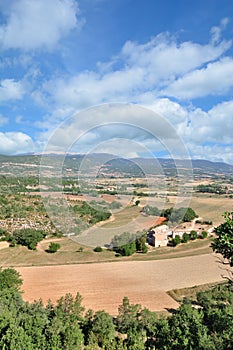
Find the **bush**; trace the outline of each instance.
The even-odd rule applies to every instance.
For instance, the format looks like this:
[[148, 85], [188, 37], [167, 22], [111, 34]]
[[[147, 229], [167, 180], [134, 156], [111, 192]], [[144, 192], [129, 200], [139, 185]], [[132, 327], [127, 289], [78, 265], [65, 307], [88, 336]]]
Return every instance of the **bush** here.
[[196, 240], [198, 237], [198, 235], [196, 231], [194, 230], [193, 229], [190, 233], [190, 236], [191, 240]]
[[176, 235], [172, 240], [172, 246], [174, 247], [181, 243], [181, 239], [179, 235]]
[[98, 246], [94, 248], [93, 251], [96, 252], [102, 252], [103, 251], [102, 247]]
[[148, 252], [148, 248], [145, 244], [144, 246], [143, 244], [141, 252], [144, 254], [146, 254]]
[[203, 239], [208, 237], [208, 233], [206, 231], [202, 231], [200, 238], [202, 238]]
[[189, 234], [185, 232], [182, 237], [182, 241], [183, 243], [187, 243], [190, 239], [190, 235]]
[[47, 251], [49, 253], [53, 253], [57, 252], [60, 248], [61, 247], [59, 243], [57, 243], [51, 242]]
[[124, 256], [129, 256], [135, 253], [136, 251], [136, 244], [134, 240], [133, 242], [126, 244], [116, 248], [114, 248], [114, 252], [115, 251], [121, 255]]

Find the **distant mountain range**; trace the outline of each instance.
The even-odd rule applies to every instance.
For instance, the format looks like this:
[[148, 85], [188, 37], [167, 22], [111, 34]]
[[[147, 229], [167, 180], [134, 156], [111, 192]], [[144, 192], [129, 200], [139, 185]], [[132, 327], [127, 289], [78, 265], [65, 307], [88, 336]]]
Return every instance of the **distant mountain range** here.
[[[77, 171], [88, 172], [95, 172], [98, 168], [98, 176], [107, 176], [107, 175], [143, 177], [150, 174], [158, 174], [175, 175], [181, 171], [188, 171], [191, 165], [194, 175], [204, 175], [208, 176], [221, 175], [233, 176], [233, 165], [220, 162], [213, 162], [205, 160], [191, 160], [191, 164], [189, 160], [157, 158], [134, 158], [130, 159], [120, 158], [110, 154], [102, 153], [94, 153], [89, 155], [77, 154], [69, 154], [65, 156], [63, 169], [75, 174]], [[40, 166], [42, 155], [38, 154], [34, 155], [29, 154], [25, 155], [12, 156], [0, 155], [0, 174], [4, 174], [9, 175], [13, 174], [20, 175], [35, 175], [39, 173]], [[60, 162], [64, 157], [64, 155], [54, 154], [48, 154], [43, 156], [43, 159], [50, 169], [51, 173], [60, 163]]]

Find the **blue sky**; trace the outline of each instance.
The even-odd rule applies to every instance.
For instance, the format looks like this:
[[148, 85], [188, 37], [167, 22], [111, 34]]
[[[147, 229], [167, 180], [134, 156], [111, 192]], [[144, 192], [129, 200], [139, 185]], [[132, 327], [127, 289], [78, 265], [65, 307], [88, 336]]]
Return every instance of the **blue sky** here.
[[[54, 130], [63, 122], [75, 114], [87, 108], [104, 103], [120, 102], [137, 104], [150, 109], [161, 115], [169, 121], [189, 150], [191, 157], [233, 163], [233, 48], [232, 44], [233, 30], [233, 2], [229, 0], [206, 0], [202, 1], [176, 0], [44, 0], [0, 0], [0, 154], [13, 154], [42, 151]], [[107, 140], [106, 130], [98, 134], [98, 140]], [[121, 129], [122, 137], [126, 139], [128, 134]], [[138, 136], [133, 135], [133, 142], [139, 142]], [[128, 154], [136, 155], [136, 151]], [[133, 116], [130, 120], [133, 125]]]

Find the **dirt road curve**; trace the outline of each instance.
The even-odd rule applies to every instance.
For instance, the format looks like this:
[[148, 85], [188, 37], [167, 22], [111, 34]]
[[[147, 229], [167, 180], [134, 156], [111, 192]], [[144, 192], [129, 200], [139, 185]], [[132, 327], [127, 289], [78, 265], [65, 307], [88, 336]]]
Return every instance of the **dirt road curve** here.
[[23, 287], [25, 300], [30, 301], [41, 298], [45, 303], [49, 298], [54, 302], [60, 297], [66, 293], [76, 294], [77, 290], [83, 297], [83, 305], [87, 308], [91, 308], [95, 310], [104, 309], [112, 315], [116, 314], [118, 307], [124, 296], [129, 296], [131, 303], [139, 303], [152, 310], [157, 311], [167, 308], [174, 308], [179, 305], [164, 292], [172, 289], [188, 287], [222, 280], [223, 266], [217, 262], [217, 257], [211, 253], [206, 255], [156, 261], [124, 262], [111, 263], [70, 265], [62, 266], [26, 267], [17, 268], [21, 275], [24, 281]]

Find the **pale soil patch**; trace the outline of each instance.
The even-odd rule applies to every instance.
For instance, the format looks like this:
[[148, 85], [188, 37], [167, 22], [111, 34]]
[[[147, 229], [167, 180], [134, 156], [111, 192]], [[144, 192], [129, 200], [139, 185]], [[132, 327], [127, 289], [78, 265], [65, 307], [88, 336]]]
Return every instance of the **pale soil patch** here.
[[139, 303], [143, 306], [155, 311], [159, 311], [169, 308], [177, 308], [179, 304], [166, 294], [166, 291], [174, 289], [191, 287], [191, 286], [220, 281], [222, 280], [223, 267], [219, 263], [216, 255], [210, 254], [205, 255], [157, 261], [129, 261], [114, 263], [56, 266], [26, 267], [17, 268], [23, 279], [24, 300], [31, 301], [41, 298], [45, 303], [49, 298], [54, 302], [66, 293], [71, 293], [75, 295], [78, 291], [83, 297], [83, 303], [86, 308], [91, 308], [95, 310], [103, 309], [113, 315], [117, 313], [118, 306], [120, 305], [124, 296], [128, 296], [132, 303]]
[[4, 249], [9, 247], [9, 243], [4, 241], [2, 242], [0, 242], [0, 250]]

